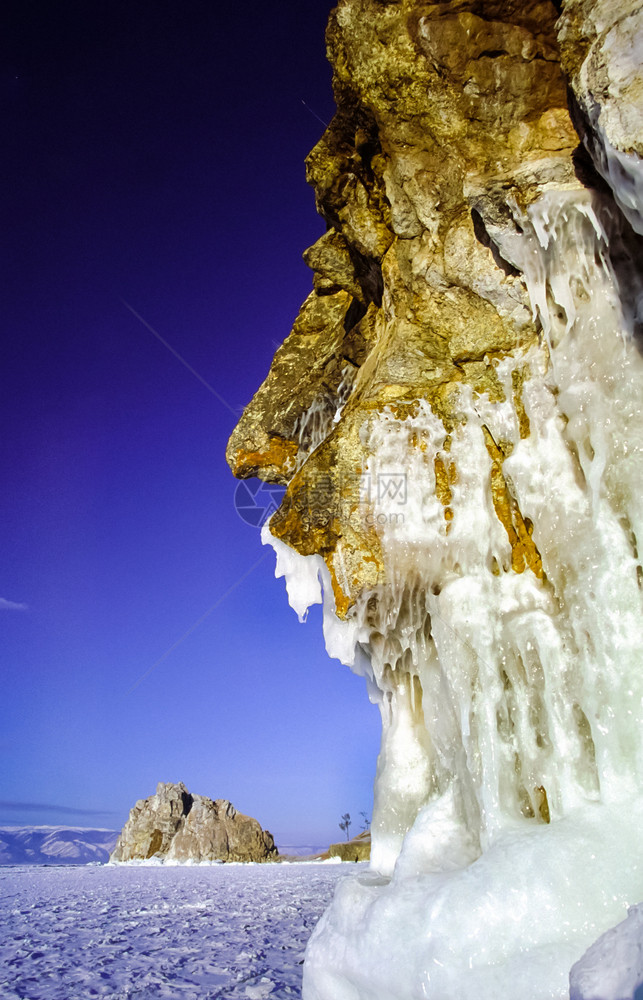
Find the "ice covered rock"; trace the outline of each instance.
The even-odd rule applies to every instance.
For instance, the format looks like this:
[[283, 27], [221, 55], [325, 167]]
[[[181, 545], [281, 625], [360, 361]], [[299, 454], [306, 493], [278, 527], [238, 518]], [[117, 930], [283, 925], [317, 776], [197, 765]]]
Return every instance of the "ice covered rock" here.
[[630, 908], [626, 919], [603, 934], [573, 967], [570, 974], [570, 1000], [640, 1000], [643, 995], [643, 904]]
[[563, 0], [558, 30], [563, 66], [573, 88], [576, 100], [587, 124], [599, 128], [613, 146], [624, 153], [633, 152], [643, 155], [643, 11], [638, 0]]
[[598, 170], [609, 184], [620, 207], [638, 233], [643, 233], [643, 216], [640, 205], [643, 198], [643, 51], [643, 9], [637, 0], [564, 0], [563, 11], [558, 27], [563, 65], [570, 79], [576, 103], [576, 118], [579, 130]]
[[[338, 112], [307, 160], [307, 174], [329, 231], [305, 256], [315, 273], [314, 290], [228, 443], [228, 459], [237, 476], [256, 475], [287, 484], [284, 500], [261, 537], [274, 547], [291, 604], [302, 621], [310, 604], [323, 601], [326, 648], [367, 680], [369, 696], [381, 709], [382, 739], [376, 777], [371, 863], [377, 874], [345, 882], [311, 939], [304, 973], [306, 1000], [458, 1000], [465, 995], [553, 1000], [567, 996], [570, 967], [597, 936], [643, 898], [643, 871], [635, 864], [643, 812], [643, 363], [639, 349], [643, 311], [642, 243], [637, 231], [643, 189], [638, 182], [638, 8], [632, 0], [564, 0], [562, 20], [550, 0], [339, 0], [326, 35]], [[607, 186], [595, 170], [609, 141], [618, 153]], [[575, 121], [568, 111], [568, 85], [576, 90]]]
[[213, 800], [203, 796], [190, 794], [183, 783], [161, 783], [157, 787], [156, 794], [136, 803], [120, 835], [110, 860], [116, 862], [148, 859], [154, 857], [175, 862], [198, 861], [246, 861], [261, 862], [275, 859], [278, 853], [271, 834], [263, 830], [257, 820], [239, 813], [229, 801], [221, 799]]

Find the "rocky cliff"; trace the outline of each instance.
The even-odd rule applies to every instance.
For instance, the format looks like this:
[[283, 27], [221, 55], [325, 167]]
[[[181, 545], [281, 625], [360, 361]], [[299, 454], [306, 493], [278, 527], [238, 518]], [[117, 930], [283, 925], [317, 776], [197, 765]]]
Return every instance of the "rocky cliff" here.
[[156, 794], [136, 803], [119, 837], [109, 861], [118, 862], [148, 859], [154, 857], [168, 861], [224, 861], [261, 862], [274, 860], [278, 853], [271, 834], [263, 830], [256, 820], [237, 812], [229, 801], [220, 799], [214, 801], [204, 796], [190, 794], [182, 783], [161, 783], [157, 787]]
[[[607, 833], [616, 803], [632, 818], [643, 805], [643, 665], [642, 661], [643, 441], [641, 335], [643, 14], [636, 0], [564, 0], [561, 9], [546, 0], [341, 0], [329, 18], [327, 40], [338, 112], [305, 164], [327, 232], [304, 256], [313, 271], [313, 290], [228, 443], [228, 460], [236, 475], [286, 484], [285, 499], [262, 536], [277, 552], [277, 575], [286, 577], [290, 602], [302, 618], [309, 604], [322, 600], [328, 651], [365, 676], [382, 713], [382, 743], [376, 779], [372, 860], [392, 888], [361, 899], [351, 921], [347, 890], [315, 937], [307, 964], [309, 997], [330, 997], [346, 984], [352, 997], [454, 996], [481, 986], [473, 976], [471, 951], [453, 949], [444, 923], [442, 939], [429, 914], [452, 911], [456, 938], [485, 923], [488, 892], [467, 901], [443, 880], [413, 910], [418, 959], [412, 971], [358, 971], [355, 956], [395, 912], [403, 925], [405, 893], [393, 891], [398, 881], [488, 864], [500, 914], [516, 861], [526, 866], [520, 936], [475, 960], [480, 966], [529, 961], [524, 939], [557, 955], [524, 996], [557, 996], [567, 957], [555, 951], [560, 935], [585, 947], [583, 924], [566, 908], [591, 870], [594, 897], [613, 901], [591, 917], [597, 928], [614, 917], [631, 887], [620, 879]], [[529, 838], [512, 862], [493, 853], [513, 832]], [[634, 850], [633, 827], [619, 827], [623, 856]], [[534, 876], [555, 857], [555, 872], [545, 887]], [[563, 838], [581, 809], [574, 848]], [[437, 992], [423, 992], [428, 968]], [[510, 994], [499, 980], [488, 995]], [[595, 822], [597, 842], [582, 840]]]
[[[541, 555], [502, 470], [514, 439], [529, 436], [529, 419], [522, 395], [537, 355], [541, 369], [550, 364], [541, 318], [526, 281], [528, 266], [519, 236], [534, 226], [527, 213], [545, 192], [598, 192], [603, 185], [571, 119], [556, 32], [556, 11], [552, 3], [466, 2], [342, 2], [331, 15], [327, 36], [339, 112], [307, 161], [307, 174], [329, 231], [303, 256], [314, 271], [314, 287], [263, 384], [231, 436], [227, 456], [235, 474], [288, 484], [288, 491], [270, 532], [304, 555], [319, 553], [328, 567], [338, 615], [343, 618], [364, 592], [382, 583], [386, 575], [381, 540], [359, 503], [366, 484], [373, 414], [386, 412], [401, 422], [412, 418], [422, 400], [444, 427], [444, 442], [433, 457], [434, 492], [442, 505], [446, 531], [453, 516], [451, 501], [458, 470], [449, 454], [455, 428], [464, 424], [462, 394], [497, 405], [510, 402], [515, 428], [494, 435], [486, 421], [483, 444], [492, 469], [490, 499], [511, 549], [508, 558], [514, 571], [529, 567], [542, 579]], [[589, 116], [604, 122], [618, 155], [634, 148], [641, 125], [632, 110], [625, 125], [615, 112], [623, 88], [613, 84], [605, 62], [605, 18], [590, 17], [594, 4], [569, 3], [561, 29], [570, 79], [579, 82], [575, 119], [604, 173], [603, 146], [594, 142]], [[508, 377], [500, 361], [516, 359]], [[634, 103], [641, 71], [629, 88]], [[589, 39], [600, 21], [601, 39]]]

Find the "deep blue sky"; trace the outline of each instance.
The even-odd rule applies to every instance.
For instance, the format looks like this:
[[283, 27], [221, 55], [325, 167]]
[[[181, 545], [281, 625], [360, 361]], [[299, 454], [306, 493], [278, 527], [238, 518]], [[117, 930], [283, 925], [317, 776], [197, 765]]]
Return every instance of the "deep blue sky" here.
[[[268, 551], [234, 510], [235, 484], [223, 456], [236, 416], [258, 387], [312, 283], [300, 253], [324, 231], [304, 176], [304, 158], [324, 128], [309, 109], [328, 122], [334, 110], [323, 34], [331, 0], [226, 5], [204, 0], [31, 3], [21, 0], [2, 7], [0, 100], [3, 130], [1, 177], [2, 379], [0, 605], [2, 696], [0, 700], [0, 823], [51, 823], [119, 827], [136, 799], [152, 793], [158, 780], [183, 780], [193, 792], [230, 799], [269, 828], [282, 843], [324, 842], [342, 836], [336, 824], [344, 811], [370, 810], [380, 722], [362, 681], [325, 655], [318, 612], [303, 627], [289, 608], [270, 553], [133, 691], [132, 686]], [[230, 411], [125, 308], [124, 299], [226, 400]]]

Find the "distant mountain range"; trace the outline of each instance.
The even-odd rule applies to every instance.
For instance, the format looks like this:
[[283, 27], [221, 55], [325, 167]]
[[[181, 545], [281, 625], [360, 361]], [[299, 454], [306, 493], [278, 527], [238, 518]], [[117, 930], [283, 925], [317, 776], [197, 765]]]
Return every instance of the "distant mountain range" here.
[[92, 828], [49, 826], [25, 827], [0, 827], [0, 865], [80, 865], [92, 862], [106, 862], [115, 845], [119, 831]]
[[328, 845], [285, 845], [279, 844], [278, 848], [280, 855], [291, 856], [307, 856], [320, 854], [328, 850]]
[[[0, 828], [0, 866], [17, 865], [81, 865], [93, 862], [106, 863], [115, 846], [120, 831], [93, 828], [54, 826], [13, 826]], [[328, 849], [326, 845], [279, 845], [280, 855], [289, 857], [298, 856], [304, 857], [320, 854]]]

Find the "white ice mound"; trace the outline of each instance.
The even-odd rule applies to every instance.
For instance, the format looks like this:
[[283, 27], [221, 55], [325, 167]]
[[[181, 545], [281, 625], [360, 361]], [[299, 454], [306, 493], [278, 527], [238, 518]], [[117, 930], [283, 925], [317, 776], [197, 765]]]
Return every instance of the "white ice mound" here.
[[[454, 849], [454, 829], [448, 806], [441, 820], [434, 809], [434, 827], [426, 826], [429, 839], [448, 846], [442, 872], [428, 849], [416, 840], [415, 828], [407, 837], [391, 882], [366, 874], [340, 884], [331, 907], [319, 923], [309, 945], [304, 972], [305, 1000], [358, 1000], [406, 1000], [423, 997], [456, 1000], [471, 996], [479, 1000], [558, 1000], [568, 996], [570, 966], [578, 959], [597, 928], [605, 927], [626, 913], [628, 904], [641, 889], [642, 873], [633, 876], [628, 861], [638, 850], [643, 801], [638, 801], [624, 824], [622, 812], [616, 807], [589, 806], [551, 825], [506, 831], [478, 860], [468, 865], [467, 846]], [[599, 1000], [599, 995], [582, 994], [583, 1000]], [[618, 994], [608, 994], [603, 1000], [616, 1000]]]
[[570, 976], [570, 1000], [643, 1000], [643, 904], [630, 908], [626, 919], [602, 935], [573, 967]]

